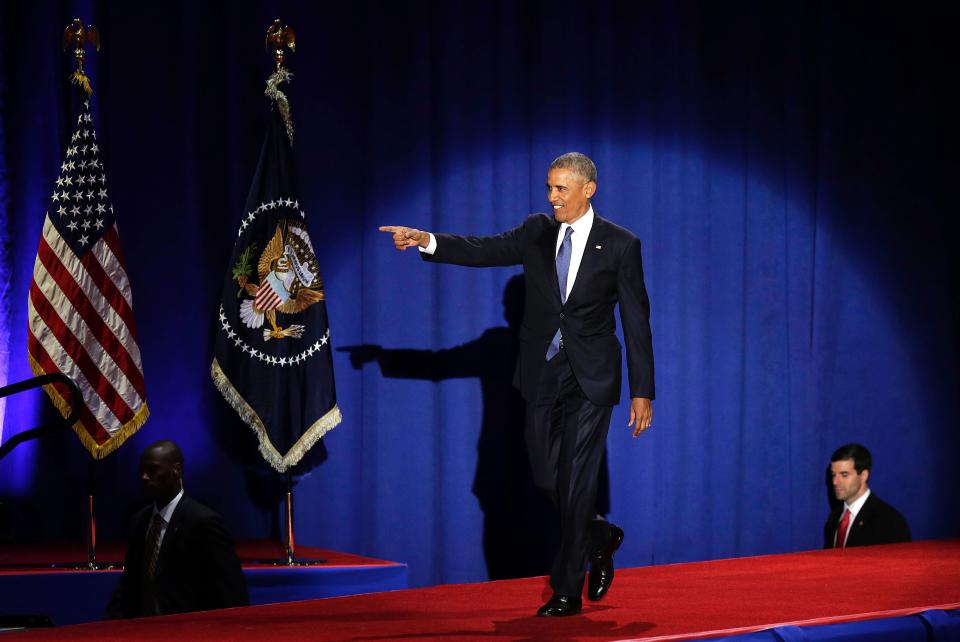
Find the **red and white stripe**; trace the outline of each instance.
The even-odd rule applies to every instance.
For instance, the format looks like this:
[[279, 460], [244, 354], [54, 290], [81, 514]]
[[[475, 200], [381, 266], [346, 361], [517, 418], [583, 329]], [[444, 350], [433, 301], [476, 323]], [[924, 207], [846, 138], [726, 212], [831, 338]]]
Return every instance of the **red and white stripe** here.
[[257, 292], [254, 302], [254, 306], [257, 310], [265, 312], [276, 308], [284, 301], [275, 291], [268, 282], [264, 279]]
[[37, 374], [61, 372], [72, 378], [81, 390], [84, 404], [76, 429], [85, 431], [100, 449], [121, 432], [124, 439], [139, 415], [141, 424], [146, 410], [143, 370], [134, 324], [131, 293], [115, 225], [81, 258], [60, 235], [48, 216], [44, 224], [29, 294], [28, 313], [29, 326], [28, 347]]

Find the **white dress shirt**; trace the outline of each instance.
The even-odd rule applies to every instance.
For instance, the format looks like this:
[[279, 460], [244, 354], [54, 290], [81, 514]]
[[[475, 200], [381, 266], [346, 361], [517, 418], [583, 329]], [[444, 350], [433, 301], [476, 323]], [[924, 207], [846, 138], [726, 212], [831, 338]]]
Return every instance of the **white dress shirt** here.
[[594, 221], [594, 214], [591, 204], [585, 214], [572, 224], [563, 223], [560, 228], [555, 247], [555, 255], [559, 250], [568, 227], [574, 229], [571, 236], [572, 252], [567, 277], [565, 299], [569, 297], [575, 282], [584, 252], [588, 236]]
[[[563, 223], [560, 227], [555, 247], [555, 256], [559, 249], [568, 227], [573, 227], [571, 238], [571, 258], [567, 278], [567, 286], [564, 298], [568, 297], [573, 288], [585, 248], [588, 236], [592, 228], [595, 216], [591, 204], [585, 214], [572, 224]], [[437, 245], [435, 235], [429, 232], [429, 242], [427, 247], [418, 247], [419, 251], [431, 255], [435, 253]]]
[[[848, 540], [854, 523], [858, 514], [871, 493], [870, 489], [868, 488], [865, 493], [851, 504], [845, 503], [845, 510], [850, 512], [850, 516], [843, 544], [845, 546]], [[836, 534], [835, 532], [835, 547], [836, 545]], [[841, 512], [841, 521], [843, 515]]]
[[153, 513], [154, 515], [159, 513], [163, 521], [160, 532], [158, 547], [162, 545], [162, 542], [173, 514], [178, 504], [184, 493], [183, 488], [167, 505], [160, 509], [158, 509], [155, 505]]

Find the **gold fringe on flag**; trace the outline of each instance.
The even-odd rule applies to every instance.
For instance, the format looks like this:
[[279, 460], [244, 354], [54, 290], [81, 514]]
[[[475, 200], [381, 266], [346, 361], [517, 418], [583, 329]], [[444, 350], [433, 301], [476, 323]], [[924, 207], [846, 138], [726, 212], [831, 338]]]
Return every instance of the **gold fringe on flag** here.
[[259, 451], [266, 461], [278, 472], [283, 473], [300, 462], [304, 455], [328, 432], [342, 422], [342, 416], [337, 404], [310, 426], [286, 454], [281, 455], [271, 442], [265, 426], [254, 409], [249, 406], [241, 394], [235, 388], [222, 370], [216, 358], [211, 363], [211, 375], [215, 385], [225, 399], [234, 409], [243, 421], [253, 430], [259, 441]]
[[[83, 445], [95, 459], [101, 460], [116, 450], [148, 420], [149, 416], [148, 405], [144, 402], [131, 420], [126, 423], [105, 442], [101, 445], [94, 439], [80, 420], [71, 426]], [[49, 384], [42, 387], [54, 405], [64, 418], [69, 417], [71, 410], [70, 404], [59, 393], [53, 384]], [[32, 356], [28, 355], [29, 366], [36, 377], [49, 373], [45, 372]], [[84, 403], [81, 398], [78, 403]]]

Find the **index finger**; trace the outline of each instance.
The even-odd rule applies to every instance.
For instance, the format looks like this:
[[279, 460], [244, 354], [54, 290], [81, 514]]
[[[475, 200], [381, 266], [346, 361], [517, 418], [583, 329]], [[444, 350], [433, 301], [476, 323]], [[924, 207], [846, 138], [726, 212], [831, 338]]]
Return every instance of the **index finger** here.
[[403, 227], [393, 226], [381, 226], [377, 229], [382, 232], [388, 232], [392, 233], [397, 232], [403, 229]]

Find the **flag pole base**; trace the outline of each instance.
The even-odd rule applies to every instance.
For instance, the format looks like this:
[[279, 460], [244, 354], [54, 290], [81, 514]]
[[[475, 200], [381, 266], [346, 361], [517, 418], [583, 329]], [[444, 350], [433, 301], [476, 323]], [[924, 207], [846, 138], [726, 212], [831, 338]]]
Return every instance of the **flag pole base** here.
[[72, 570], [81, 571], [103, 571], [123, 568], [122, 562], [94, 561], [80, 564], [72, 563], [56, 563], [48, 565], [52, 569]]
[[285, 559], [267, 559], [255, 560], [251, 563], [278, 567], [302, 567], [321, 566], [327, 564], [329, 560], [322, 558], [300, 558], [296, 556], [294, 532], [293, 507], [293, 491], [292, 474], [289, 470], [286, 475], [286, 486], [285, 505], [286, 513], [285, 528], [286, 532], [285, 551]]
[[327, 560], [319, 558], [307, 559], [298, 559], [296, 556], [294, 540], [293, 486], [293, 480], [292, 473], [289, 469], [286, 474], [286, 483], [287, 487], [286, 496], [286, 532], [287, 536], [286, 547], [286, 560], [277, 562], [276, 566], [299, 567], [318, 566], [327, 563]]
[[299, 559], [288, 559], [286, 560], [277, 560], [273, 562], [274, 566], [300, 567], [321, 566], [327, 564], [328, 560], [321, 558]]

